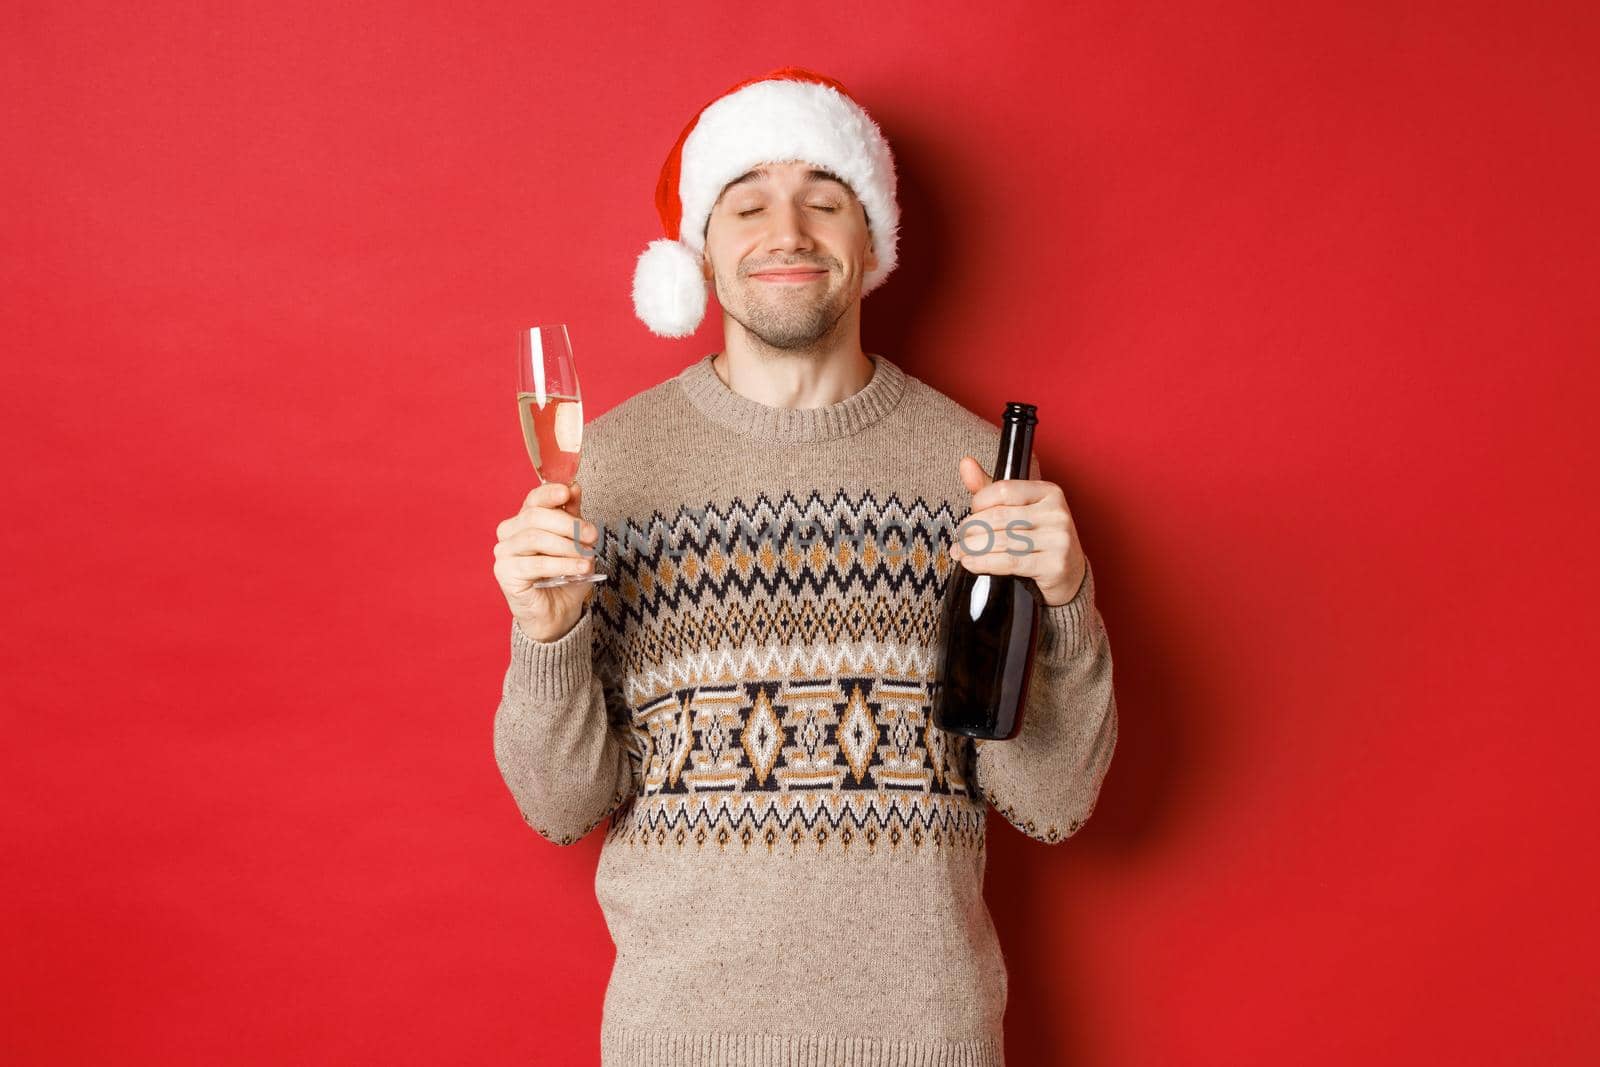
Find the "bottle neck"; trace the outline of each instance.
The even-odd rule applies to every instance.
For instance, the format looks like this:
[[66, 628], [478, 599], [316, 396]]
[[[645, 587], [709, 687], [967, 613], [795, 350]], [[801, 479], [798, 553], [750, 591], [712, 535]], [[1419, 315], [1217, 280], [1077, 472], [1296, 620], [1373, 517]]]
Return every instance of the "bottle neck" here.
[[998, 455], [995, 466], [994, 480], [1025, 479], [1029, 478], [1034, 422], [1031, 418], [1008, 418], [1002, 422]]

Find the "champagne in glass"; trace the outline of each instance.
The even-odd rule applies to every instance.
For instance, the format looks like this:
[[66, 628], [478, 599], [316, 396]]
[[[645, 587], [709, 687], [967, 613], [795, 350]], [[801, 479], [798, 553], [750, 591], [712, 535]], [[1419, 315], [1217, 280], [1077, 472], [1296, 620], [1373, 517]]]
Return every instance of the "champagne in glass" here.
[[[517, 364], [517, 395], [520, 423], [528, 454], [542, 485], [552, 481], [573, 485], [579, 468], [583, 425], [581, 394], [566, 325], [556, 324], [523, 329], [518, 333]], [[607, 575], [591, 573], [578, 575], [560, 575], [533, 582], [535, 588], [571, 583], [604, 581]]]

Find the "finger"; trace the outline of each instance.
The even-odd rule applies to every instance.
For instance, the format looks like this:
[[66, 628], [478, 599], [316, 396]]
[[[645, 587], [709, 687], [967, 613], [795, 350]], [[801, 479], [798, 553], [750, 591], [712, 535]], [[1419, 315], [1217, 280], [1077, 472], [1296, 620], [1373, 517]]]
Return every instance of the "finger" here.
[[1003, 534], [1003, 529], [979, 514], [966, 517], [957, 529], [951, 544], [952, 554], [957, 555], [961, 550], [971, 554], [980, 554], [991, 551]]
[[[1072, 533], [1067, 526], [1025, 526], [1020, 524], [1003, 523], [995, 526], [968, 526], [965, 531], [966, 536], [950, 541], [950, 555], [987, 555], [991, 552], [1050, 552], [1054, 550], [1065, 550], [1072, 542]], [[994, 531], [994, 536], [990, 537], [990, 530]]]
[[968, 520], [981, 520], [999, 532], [1013, 523], [1024, 529], [1051, 529], [1065, 526], [1067, 517], [1065, 512], [1055, 508], [1045, 501], [1028, 504], [1014, 505], [1000, 505], [974, 510], [968, 515]]
[[1003, 574], [1036, 577], [1043, 575], [1048, 556], [1044, 552], [1034, 551], [1015, 553], [997, 550], [981, 554], [964, 553], [956, 557], [961, 566], [974, 573]]
[[975, 458], [964, 454], [958, 464], [961, 479], [964, 486], [969, 492], [976, 492], [988, 484], [992, 480]]
[[984, 529], [974, 529], [964, 541], [952, 541], [949, 555], [958, 559], [964, 556], [980, 556], [998, 553], [1020, 554], [1038, 552], [1065, 555], [1071, 544], [1071, 534], [1064, 528], [1049, 529], [995, 526], [992, 542]]
[[524, 499], [523, 507], [553, 507], [561, 505], [569, 498], [571, 490], [566, 484], [559, 482], [546, 482], [533, 489]]
[[1045, 500], [1060, 491], [1052, 482], [1024, 479], [1003, 479], [999, 481], [992, 481], [974, 494], [970, 509], [975, 512], [981, 509], [1001, 505], [1024, 505]]
[[567, 503], [571, 496], [572, 490], [561, 482], [547, 482], [538, 486], [528, 493], [521, 506], [517, 515], [502, 523], [497, 529], [497, 537], [503, 537], [505, 533], [515, 528], [512, 524], [526, 512], [538, 508], [560, 508]]
[[1016, 529], [1030, 536], [1064, 528], [1068, 525], [1065, 513], [1043, 504], [1015, 506], [996, 506], [973, 511], [966, 516], [958, 528], [954, 543], [962, 544], [976, 551], [991, 538], [998, 540], [1005, 537], [1008, 529]]
[[495, 562], [494, 569], [497, 578], [507, 582], [522, 581], [532, 581], [564, 574], [577, 574], [588, 573], [593, 570], [594, 562], [592, 557], [586, 558], [540, 555], [520, 555], [501, 558]]
[[499, 524], [497, 528], [497, 540], [504, 541], [527, 529], [541, 529], [571, 537], [575, 535], [584, 543], [592, 546], [598, 541], [599, 528], [593, 523], [560, 509], [538, 507], [527, 509]]
[[494, 550], [496, 558], [518, 555], [536, 555], [587, 556], [593, 554], [592, 548], [580, 553], [579, 545], [570, 535], [570, 529], [564, 534], [536, 527], [522, 530], [497, 543]]

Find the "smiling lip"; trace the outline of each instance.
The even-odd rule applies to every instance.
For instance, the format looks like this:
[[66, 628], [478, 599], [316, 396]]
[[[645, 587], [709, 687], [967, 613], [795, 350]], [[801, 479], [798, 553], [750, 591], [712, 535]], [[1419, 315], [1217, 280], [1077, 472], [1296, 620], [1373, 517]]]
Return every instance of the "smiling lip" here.
[[766, 282], [790, 284], [807, 283], [827, 276], [826, 270], [777, 270], [773, 271], [756, 273], [752, 277]]

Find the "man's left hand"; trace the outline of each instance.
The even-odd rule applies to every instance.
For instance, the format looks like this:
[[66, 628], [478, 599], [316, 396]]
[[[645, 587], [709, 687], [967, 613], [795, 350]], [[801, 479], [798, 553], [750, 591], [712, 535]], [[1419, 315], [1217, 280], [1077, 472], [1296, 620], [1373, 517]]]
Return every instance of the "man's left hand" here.
[[1088, 566], [1063, 492], [1057, 484], [1038, 478], [1038, 464], [1034, 462], [1033, 479], [992, 480], [970, 454], [960, 460], [960, 475], [964, 485], [973, 495], [968, 516], [958, 528], [950, 549], [952, 557], [973, 573], [1025, 575], [1035, 580], [1046, 603], [1055, 607], [1070, 602], [1078, 590]]

